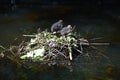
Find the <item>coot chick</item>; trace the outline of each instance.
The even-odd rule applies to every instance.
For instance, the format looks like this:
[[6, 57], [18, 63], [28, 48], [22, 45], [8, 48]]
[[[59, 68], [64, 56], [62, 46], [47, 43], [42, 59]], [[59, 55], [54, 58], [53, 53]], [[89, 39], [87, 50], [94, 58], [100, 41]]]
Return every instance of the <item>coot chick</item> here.
[[59, 20], [59, 21], [54, 23], [51, 27], [51, 32], [57, 32], [61, 30], [63, 26], [63, 20]]
[[60, 30], [61, 35], [64, 35], [69, 33], [72, 32], [72, 27], [73, 26], [69, 25], [66, 27], [62, 28], [61, 32]]

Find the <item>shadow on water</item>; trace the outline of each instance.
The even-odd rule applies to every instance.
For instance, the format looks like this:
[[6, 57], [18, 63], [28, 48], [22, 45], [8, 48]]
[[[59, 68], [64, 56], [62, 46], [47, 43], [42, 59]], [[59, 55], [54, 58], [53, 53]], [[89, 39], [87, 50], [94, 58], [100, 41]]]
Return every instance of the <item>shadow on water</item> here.
[[120, 48], [119, 42], [120, 44], [119, 29], [119, 23], [114, 22], [114, 19], [111, 17], [105, 15], [107, 14], [96, 13], [92, 12], [84, 13], [80, 11], [75, 8], [62, 7], [58, 7], [56, 8], [52, 7], [52, 9], [46, 7], [44, 8], [36, 8], [38, 9], [30, 8], [31, 9], [25, 8], [17, 8], [16, 10], [8, 12], [3, 14], [2, 12], [0, 15], [0, 44], [4, 46], [15, 45], [20, 44], [18, 43], [22, 41], [22, 34], [27, 34], [36, 33], [36, 31], [40, 26], [41, 30], [45, 30], [46, 28], [50, 29], [51, 24], [55, 22], [59, 19], [63, 19], [65, 24], [65, 25], [70, 24], [76, 26], [75, 30], [79, 33], [84, 37], [88, 39], [92, 39], [98, 37], [102, 37], [102, 39], [100, 40], [96, 40], [96, 42], [108, 42], [112, 43], [112, 45], [105, 47], [107, 46], [100, 47], [100, 48], [105, 50], [107, 52], [105, 52], [111, 62], [103, 58], [100, 58], [96, 64], [96, 58], [90, 59], [87, 57], [83, 57], [78, 60], [75, 60], [74, 67], [73, 66], [74, 71], [72, 72], [65, 68], [61, 68], [57, 67], [54, 66], [41, 71], [39, 70], [31, 70], [24, 68], [23, 68], [7, 59], [0, 59], [0, 74], [1, 80], [9, 79], [10, 80], [49, 80], [47, 79], [56, 80], [105, 80], [119, 80], [120, 68], [119, 60], [120, 53], [119, 47]]

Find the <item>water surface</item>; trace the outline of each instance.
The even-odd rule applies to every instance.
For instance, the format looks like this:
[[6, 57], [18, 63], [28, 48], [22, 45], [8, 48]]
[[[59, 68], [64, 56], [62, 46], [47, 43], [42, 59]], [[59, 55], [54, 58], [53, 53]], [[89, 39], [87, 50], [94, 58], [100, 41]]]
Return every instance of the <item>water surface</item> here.
[[61, 7], [56, 8], [52, 7], [53, 8], [49, 8], [45, 7], [46, 8], [18, 8], [14, 10], [7, 11], [3, 13], [2, 11], [0, 14], [0, 45], [7, 47], [11, 45], [18, 45], [22, 40], [22, 34], [31, 34], [36, 33], [37, 30], [40, 26], [41, 30], [45, 30], [46, 28], [49, 30], [52, 23], [56, 22], [57, 20], [62, 19], [64, 20], [64, 24], [65, 26], [69, 24], [76, 26], [75, 31], [82, 36], [89, 40], [98, 37], [102, 37], [102, 39], [98, 40], [91, 40], [91, 42], [108, 42], [112, 44], [108, 46], [99, 46], [97, 47], [105, 51], [105, 55], [109, 57], [109, 59], [105, 59], [104, 57], [100, 58], [95, 58], [89, 59], [88, 57], [84, 56], [77, 60], [74, 60], [73, 68], [73, 72], [70, 72], [69, 69], [54, 66], [41, 71], [37, 70], [31, 70], [19, 67], [15, 63], [10, 61], [6, 59], [0, 59], [1, 64], [0, 69], [1, 80], [9, 79], [10, 80], [19, 80], [23, 79], [30, 80], [58, 80], [105, 80], [119, 80], [120, 68], [119, 60], [120, 52], [120, 47], [119, 42], [120, 44], [120, 40], [119, 33], [120, 35], [119, 28], [119, 23], [118, 23], [120, 20], [111, 16], [117, 16], [111, 12], [110, 15], [107, 15], [107, 12], [102, 13], [96, 12], [85, 12], [78, 9], [65, 7], [59, 8]]

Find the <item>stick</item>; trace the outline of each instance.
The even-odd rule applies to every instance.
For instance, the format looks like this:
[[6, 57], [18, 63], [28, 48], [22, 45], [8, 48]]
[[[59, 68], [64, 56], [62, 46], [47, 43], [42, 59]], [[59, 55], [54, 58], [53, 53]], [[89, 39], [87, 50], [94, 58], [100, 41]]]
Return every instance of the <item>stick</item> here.
[[0, 48], [4, 49], [5, 50], [7, 49], [1, 45], [0, 44]]
[[81, 43], [81, 45], [89, 45], [87, 46], [92, 45], [101, 46], [106, 45], [110, 45], [110, 43]]
[[23, 36], [28, 37], [37, 37], [34, 35], [24, 35], [23, 33]]
[[110, 45], [110, 43], [89, 43], [89, 45]]

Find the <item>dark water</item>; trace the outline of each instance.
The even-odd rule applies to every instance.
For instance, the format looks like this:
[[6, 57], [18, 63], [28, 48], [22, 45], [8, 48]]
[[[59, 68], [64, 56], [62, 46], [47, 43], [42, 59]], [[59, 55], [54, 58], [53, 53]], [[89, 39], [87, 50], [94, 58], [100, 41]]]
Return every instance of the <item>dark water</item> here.
[[[120, 35], [119, 28], [120, 24], [119, 23], [120, 19], [116, 16], [120, 16], [117, 13], [117, 15], [111, 12], [107, 11], [102, 13], [103, 12], [94, 12], [76, 9], [77, 8], [59, 7], [56, 8], [52, 7], [48, 8], [49, 7], [40, 8], [18, 8], [14, 10], [9, 10], [0, 13], [0, 45], [7, 47], [10, 45], [15, 45], [19, 44], [22, 40], [22, 34], [29, 34], [36, 33], [36, 31], [40, 26], [41, 30], [45, 30], [46, 28], [49, 30], [52, 23], [56, 22], [57, 20], [62, 19], [64, 20], [65, 25], [70, 24], [76, 26], [75, 30], [79, 33], [84, 37], [88, 39], [92, 39], [98, 37], [102, 37], [102, 39], [98, 40], [93, 40], [93, 42], [108, 42], [112, 44], [108, 46], [97, 47], [103, 50], [105, 50], [105, 55], [109, 57], [109, 60], [104, 58], [89, 59], [86, 57], [80, 58], [79, 60], [75, 60], [76, 62], [73, 66], [73, 72], [70, 72], [67, 68], [51, 67], [41, 71], [39, 70], [31, 70], [19, 67], [19, 66], [9, 60], [5, 59], [0, 59], [0, 80], [6, 80], [4, 79], [11, 80], [119, 80], [120, 78], [119, 76], [120, 72], [120, 63], [119, 65], [120, 57], [120, 43], [120, 38], [119, 33]], [[95, 62], [99, 61], [98, 62], [98, 63]]]

